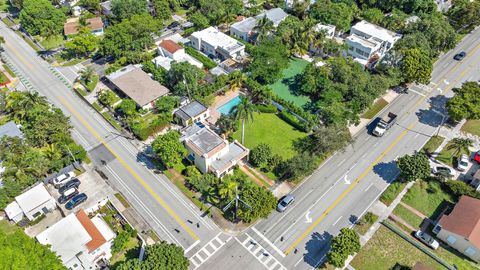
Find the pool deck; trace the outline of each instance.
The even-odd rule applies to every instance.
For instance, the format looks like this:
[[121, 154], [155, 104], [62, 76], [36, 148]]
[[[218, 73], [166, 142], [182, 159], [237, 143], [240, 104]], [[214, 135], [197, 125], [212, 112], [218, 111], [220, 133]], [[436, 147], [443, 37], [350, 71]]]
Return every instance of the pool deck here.
[[216, 96], [214, 101], [212, 105], [209, 107], [210, 113], [210, 118], [208, 119], [208, 123], [215, 124], [218, 119], [220, 118], [221, 114], [221, 113], [217, 111], [217, 109], [227, 103], [231, 100], [240, 95], [241, 91], [240, 90], [237, 90], [233, 91], [229, 91], [225, 93], [225, 95], [220, 96]]

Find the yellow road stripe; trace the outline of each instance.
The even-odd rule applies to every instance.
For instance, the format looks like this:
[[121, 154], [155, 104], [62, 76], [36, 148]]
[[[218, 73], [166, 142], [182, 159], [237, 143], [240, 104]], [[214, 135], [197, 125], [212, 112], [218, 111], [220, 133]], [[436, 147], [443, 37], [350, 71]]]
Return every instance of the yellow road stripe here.
[[34, 66], [31, 65], [23, 56], [23, 55], [18, 52], [15, 48], [11, 46], [7, 43], [5, 43], [5, 44], [9, 49], [13, 51], [18, 58], [31, 69], [34, 69]]
[[180, 218], [151, 188], [123, 159], [116, 154], [113, 150], [101, 137], [82, 117], [62, 96], [57, 96], [61, 103], [81, 122], [83, 126], [87, 128], [90, 133], [103, 145], [104, 145], [129, 173], [134, 177], [136, 181], [142, 185], [156, 200], [176, 221], [194, 240], [199, 240], [199, 238]]

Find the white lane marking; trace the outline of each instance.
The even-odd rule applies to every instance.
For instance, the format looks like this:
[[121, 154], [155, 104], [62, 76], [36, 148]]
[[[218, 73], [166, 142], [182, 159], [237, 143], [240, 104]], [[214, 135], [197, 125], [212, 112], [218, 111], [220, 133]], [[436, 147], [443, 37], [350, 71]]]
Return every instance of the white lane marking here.
[[449, 65], [451, 64], [447, 62], [443, 67], [445, 68]]
[[[195, 265], [194, 269], [198, 268], [201, 265], [211, 257], [227, 243], [233, 238], [231, 237], [230, 237], [223, 242], [219, 237], [222, 233], [220, 232], [205, 245], [193, 255], [191, 256], [189, 260], [193, 262], [194, 257], [195, 258], [199, 259], [200, 263], [199, 264], [195, 263]], [[213, 241], [216, 241], [220, 244], [217, 248], [213, 243]], [[202, 252], [208, 256], [205, 258], [201, 255], [201, 251]], [[210, 247], [213, 251], [213, 252], [208, 251], [206, 247]]]
[[367, 136], [365, 140], [365, 142], [370, 140], [371, 138], [371, 136]]
[[344, 159], [340, 162], [337, 164], [337, 168], [338, 167], [346, 161], [346, 158]]
[[347, 173], [344, 177], [344, 180], [345, 184], [350, 185], [351, 183], [348, 179], [348, 175]]
[[410, 88], [409, 91], [411, 91], [415, 93], [424, 97], [426, 96], [426, 95], [417, 91]]
[[168, 231], [165, 225], [158, 220], [158, 219], [137, 196], [123, 181], [113, 169], [108, 165], [104, 166], [117, 180], [134, 199], [147, 213], [157, 225], [159, 225], [160, 229], [165, 233], [167, 237], [169, 237], [172, 242], [176, 243], [182, 247], [184, 248], [182, 244]]
[[[273, 255], [268, 253], [268, 251], [252, 238], [247, 234], [245, 234], [247, 237], [247, 243], [251, 243], [247, 246], [243, 245], [242, 242], [235, 237], [233, 238], [239, 243], [251, 254], [263, 265], [269, 270], [273, 269], [277, 267], [277, 270], [287, 270], [287, 268], [280, 263]], [[265, 257], [271, 257], [274, 261], [274, 263], [270, 266], [269, 267], [265, 260], [264, 262]], [[254, 247], [257, 246], [257, 248], [256, 249], [252, 251], [252, 247]], [[257, 253], [261, 250], [260, 254]], [[280, 266], [279, 268], [276, 266]]]
[[198, 240], [196, 242], [191, 245], [191, 246], [186, 249], [185, 248], [184, 254], [188, 253], [188, 252], [202, 241]]
[[443, 90], [439, 87], [436, 89], [441, 93], [443, 93]]
[[372, 183], [374, 182], [370, 183], [368, 187], [364, 190], [365, 192], [369, 190], [373, 185], [375, 183]]
[[414, 137], [414, 139], [418, 137], [420, 134], [421, 133], [417, 133]]
[[367, 155], [367, 152], [366, 152], [360, 157], [363, 158]]
[[341, 216], [331, 225], [334, 226], [340, 221], [343, 216]]
[[[258, 235], [277, 252], [280, 256], [285, 257], [286, 255], [278, 248], [267, 238], [262, 234], [254, 227], [252, 225], [252, 230]], [[247, 236], [249, 235], [247, 234], [246, 234]]]

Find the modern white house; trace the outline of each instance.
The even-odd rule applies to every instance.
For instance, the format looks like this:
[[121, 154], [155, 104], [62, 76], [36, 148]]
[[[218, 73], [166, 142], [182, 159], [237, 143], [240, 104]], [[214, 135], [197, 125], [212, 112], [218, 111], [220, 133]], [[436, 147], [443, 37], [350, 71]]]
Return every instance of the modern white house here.
[[230, 26], [230, 35], [234, 36], [248, 42], [250, 42], [256, 37], [256, 33], [255, 28], [259, 19], [266, 17], [271, 21], [274, 27], [278, 27], [278, 25], [289, 15], [280, 8], [274, 8], [263, 12], [255, 17], [249, 17], [235, 23]]
[[119, 92], [135, 101], [138, 107], [144, 109], [151, 109], [155, 106], [155, 101], [159, 98], [166, 95], [170, 92], [169, 89], [153, 79], [138, 66], [129, 65], [107, 76], [107, 78], [113, 86], [113, 90], [119, 91]]
[[197, 122], [201, 122], [205, 121], [209, 116], [210, 118], [210, 113], [208, 107], [197, 101], [193, 101], [185, 105], [174, 111], [174, 115], [176, 119], [178, 119], [181, 124], [185, 127]]
[[450, 246], [473, 260], [480, 263], [480, 200], [478, 199], [466, 196], [462, 196], [457, 203], [452, 211], [447, 215], [443, 215], [433, 230], [437, 237]]
[[202, 52], [211, 57], [223, 59], [234, 58], [234, 59], [243, 57], [245, 54], [245, 45], [233, 38], [221, 32], [217, 28], [211, 27], [195, 32], [190, 36], [191, 42], [191, 46], [197, 50]]
[[314, 26], [314, 30], [317, 32], [324, 32], [326, 38], [331, 39], [333, 38], [335, 34], [336, 28], [334, 25], [327, 25], [319, 23]]
[[171, 67], [171, 63], [174, 61], [179, 62], [187, 62], [199, 68], [203, 68], [203, 64], [186, 53], [185, 52], [184, 48], [177, 43], [169, 39], [165, 39], [160, 42], [157, 50], [159, 55], [151, 61], [158, 67], [160, 66], [168, 71]]
[[25, 216], [28, 220], [32, 221], [39, 217], [43, 214], [46, 214], [52, 211], [56, 208], [56, 204], [55, 200], [48, 192], [43, 183], [42, 183], [35, 186], [16, 197], [14, 201], [7, 205], [5, 209], [4, 208], [6, 214], [9, 219], [15, 222], [20, 222]]
[[213, 173], [215, 176], [220, 178], [233, 172], [233, 168], [240, 162], [248, 158], [249, 150], [238, 142], [236, 140], [232, 142], [222, 138], [212, 130], [200, 123], [195, 123], [185, 129], [182, 133], [181, 140], [187, 148], [188, 154], [188, 160], [194, 164], [203, 173]]
[[72, 213], [65, 217], [36, 236], [37, 241], [41, 244], [46, 245], [50, 245], [50, 249], [58, 255], [66, 267], [73, 270], [82, 269], [98, 269], [97, 264], [102, 261], [108, 261], [112, 255], [111, 250], [111, 246], [116, 235], [108, 225], [98, 214], [90, 219], [84, 210], [81, 210], [77, 213]]
[[394, 45], [402, 36], [401, 35], [363, 20], [351, 27], [350, 34], [346, 39], [348, 49], [347, 53], [354, 58], [354, 60], [364, 65], [380, 60]]

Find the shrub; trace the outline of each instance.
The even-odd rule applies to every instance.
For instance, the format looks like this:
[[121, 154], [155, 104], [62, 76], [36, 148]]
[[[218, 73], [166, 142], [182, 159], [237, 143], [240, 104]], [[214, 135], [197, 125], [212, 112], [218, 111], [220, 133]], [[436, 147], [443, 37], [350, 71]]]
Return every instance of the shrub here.
[[250, 162], [256, 167], [261, 167], [266, 166], [268, 162], [271, 155], [272, 157], [272, 151], [271, 147], [267, 144], [263, 143], [260, 143], [250, 151]]
[[211, 59], [193, 48], [194, 47], [190, 47], [186, 46], [185, 49], [186, 53], [190, 55], [199, 61], [203, 64], [205, 68], [210, 69], [211, 69], [217, 66], [217, 64]]
[[294, 127], [299, 130], [306, 131], [305, 125], [304, 125], [302, 121], [301, 121], [294, 115], [285, 110], [279, 114], [282, 119], [286, 122]]
[[191, 166], [187, 166], [182, 173], [187, 177], [192, 177], [201, 175], [201, 172], [195, 167], [197, 166], [192, 165]]
[[132, 124], [131, 129], [132, 127], [132, 131], [140, 140], [145, 140], [150, 136], [163, 129], [167, 126], [169, 125], [172, 120], [172, 115], [168, 114], [159, 114], [154, 120], [150, 122], [140, 121], [136, 123]]
[[266, 105], [262, 104], [258, 104], [260, 105], [256, 105], [256, 108], [259, 112], [264, 113], [277, 113], [277, 107], [275, 105], [271, 104]]

